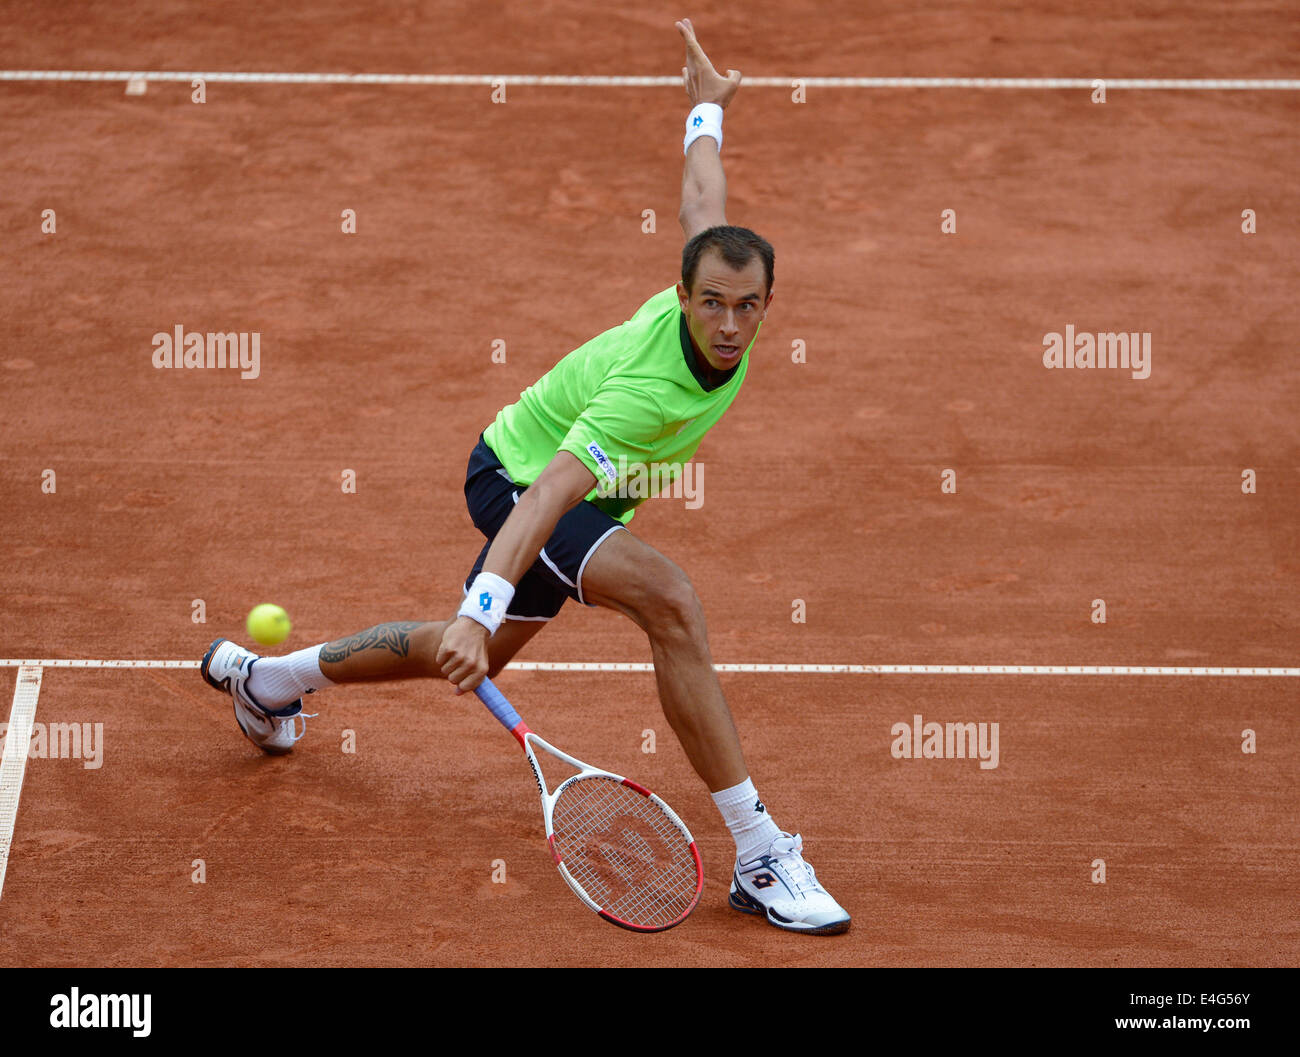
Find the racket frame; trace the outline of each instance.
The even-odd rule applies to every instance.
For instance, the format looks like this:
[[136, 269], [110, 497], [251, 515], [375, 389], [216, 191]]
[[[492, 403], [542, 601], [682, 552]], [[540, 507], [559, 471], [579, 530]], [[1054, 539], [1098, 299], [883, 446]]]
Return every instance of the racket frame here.
[[[532, 769], [541, 799], [547, 844], [562, 878], [583, 903], [608, 922], [630, 931], [646, 933], [664, 931], [681, 923], [695, 908], [701, 896], [703, 885], [702, 859], [695, 841], [687, 826], [668, 804], [647, 788], [623, 776], [591, 765], [559, 749], [531, 730], [495, 686], [486, 677], [476, 692], [485, 705], [519, 742]], [[575, 782], [594, 777], [612, 780], [651, 800], [686, 839], [695, 865], [697, 887], [689, 906], [677, 918], [663, 925], [649, 926], [626, 921], [609, 912], [588, 894], [572, 875], [554, 845], [553, 808], [567, 787]], [[550, 793], [534, 745], [575, 769], [579, 772], [567, 777]]]

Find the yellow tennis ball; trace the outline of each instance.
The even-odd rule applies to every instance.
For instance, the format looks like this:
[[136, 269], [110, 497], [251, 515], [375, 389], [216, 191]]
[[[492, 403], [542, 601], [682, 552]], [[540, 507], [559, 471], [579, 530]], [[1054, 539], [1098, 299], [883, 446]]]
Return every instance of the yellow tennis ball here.
[[276, 645], [285, 640], [291, 631], [291, 623], [285, 610], [277, 605], [266, 603], [253, 607], [247, 619], [247, 629], [251, 637], [260, 645]]

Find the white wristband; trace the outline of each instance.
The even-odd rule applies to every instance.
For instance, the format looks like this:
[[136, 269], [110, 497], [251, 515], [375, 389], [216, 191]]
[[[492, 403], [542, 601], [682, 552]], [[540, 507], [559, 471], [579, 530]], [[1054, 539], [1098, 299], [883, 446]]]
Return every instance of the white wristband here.
[[493, 635], [505, 618], [506, 610], [515, 592], [515, 588], [501, 576], [481, 571], [472, 584], [459, 610], [457, 615], [471, 618], [485, 627]]
[[696, 105], [689, 114], [686, 123], [686, 132], [684, 142], [684, 153], [688, 150], [692, 142], [701, 136], [711, 136], [716, 139], [720, 152], [723, 139], [722, 127], [723, 109], [719, 104], [706, 102]]

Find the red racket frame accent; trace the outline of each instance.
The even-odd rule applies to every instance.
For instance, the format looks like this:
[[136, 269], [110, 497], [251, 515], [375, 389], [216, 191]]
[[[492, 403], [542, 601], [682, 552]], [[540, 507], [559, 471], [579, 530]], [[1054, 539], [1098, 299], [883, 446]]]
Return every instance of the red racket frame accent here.
[[647, 789], [639, 784], [629, 779], [624, 778], [622, 784], [631, 788], [647, 798], [651, 796], [651, 792]]

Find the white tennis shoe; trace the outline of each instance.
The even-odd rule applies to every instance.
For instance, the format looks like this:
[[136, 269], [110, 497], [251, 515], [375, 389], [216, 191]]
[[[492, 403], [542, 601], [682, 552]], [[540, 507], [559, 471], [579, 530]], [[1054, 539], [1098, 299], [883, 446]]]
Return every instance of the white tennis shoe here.
[[[224, 638], [218, 638], [211, 644], [202, 661], [201, 672], [208, 684], [219, 691], [229, 693], [233, 701], [236, 722], [247, 738], [269, 755], [283, 755], [292, 751], [295, 743], [305, 735], [307, 713], [303, 712], [301, 699], [277, 710], [267, 710], [253, 696], [247, 686], [248, 679], [259, 656]], [[301, 718], [302, 730], [296, 729]]]
[[802, 857], [802, 835], [782, 833], [770, 846], [767, 853], [745, 863], [736, 862], [728, 901], [732, 907], [745, 913], [764, 914], [770, 924], [782, 929], [817, 935], [830, 935], [846, 932], [850, 926], [850, 916], [817, 881], [813, 868]]

